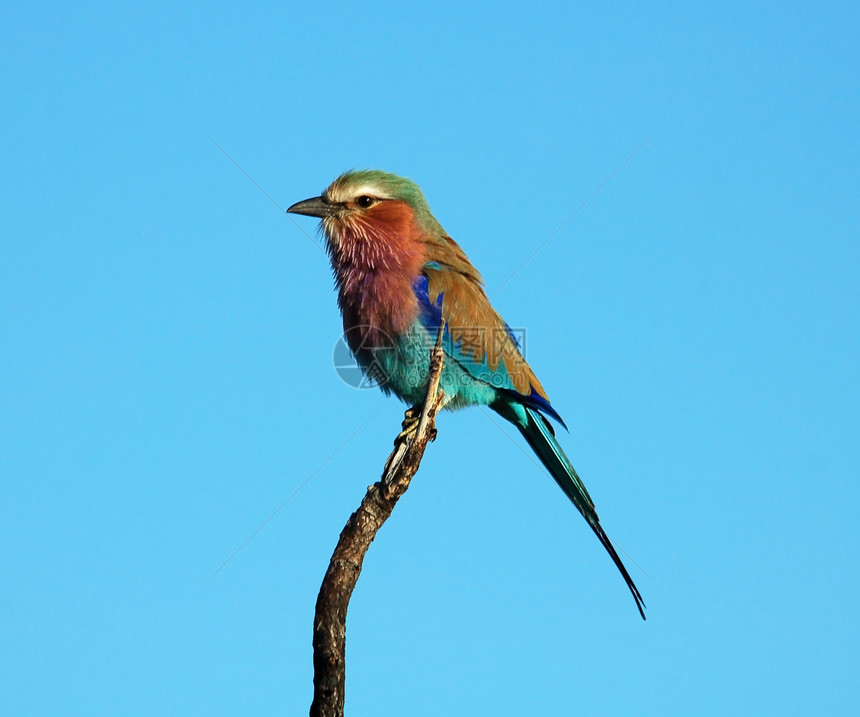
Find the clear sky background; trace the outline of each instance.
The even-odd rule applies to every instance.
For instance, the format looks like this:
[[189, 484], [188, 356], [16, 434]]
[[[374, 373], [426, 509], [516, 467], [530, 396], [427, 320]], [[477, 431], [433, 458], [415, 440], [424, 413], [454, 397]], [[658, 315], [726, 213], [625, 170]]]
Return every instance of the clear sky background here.
[[345, 168], [381, 168], [412, 177], [494, 291], [647, 140], [646, 144], [492, 299], [509, 324], [527, 330], [527, 356], [571, 430], [561, 439], [594, 497], [605, 527], [623, 551], [649, 608], [644, 624], [608, 556], [552, 481], [479, 409], [444, 415], [417, 479], [373, 544], [351, 604], [347, 632], [347, 710], [350, 715], [525, 715], [856, 714], [858, 699], [858, 473], [860, 197], [860, 14], [855, 3], [620, 4], [593, 9], [557, 4], [262, 3], [255, 7], [151, 2], [137, 6], [87, 3], [5, 4], [0, 17], [0, 242], [0, 713], [6, 715], [305, 714], [312, 696], [311, 621], [319, 584], [342, 525], [381, 470], [405, 406], [342, 382], [331, 365], [340, 325], [327, 259], [303, 232], [316, 236], [313, 219], [286, 217], [209, 139], [221, 145], [281, 207], [317, 194]]

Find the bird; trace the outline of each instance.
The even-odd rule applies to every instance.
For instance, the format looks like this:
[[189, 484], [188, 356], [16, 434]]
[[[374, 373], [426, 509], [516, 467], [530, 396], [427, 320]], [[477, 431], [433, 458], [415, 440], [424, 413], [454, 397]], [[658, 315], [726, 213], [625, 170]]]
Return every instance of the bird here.
[[515, 426], [562, 491], [576, 507], [611, 558], [625, 582], [644, 621], [644, 600], [600, 522], [592, 498], [558, 441], [548, 417], [567, 429], [535, 374], [523, 356], [515, 334], [491, 305], [481, 276], [457, 242], [449, 236], [432, 213], [420, 187], [410, 179], [380, 170], [350, 170], [336, 177], [321, 195], [292, 204], [286, 212], [318, 218], [333, 271], [346, 342], [363, 372], [387, 394], [394, 394], [412, 407], [406, 416], [415, 420], [424, 401], [429, 379], [430, 354], [441, 329], [444, 357], [440, 385], [446, 410], [485, 405]]

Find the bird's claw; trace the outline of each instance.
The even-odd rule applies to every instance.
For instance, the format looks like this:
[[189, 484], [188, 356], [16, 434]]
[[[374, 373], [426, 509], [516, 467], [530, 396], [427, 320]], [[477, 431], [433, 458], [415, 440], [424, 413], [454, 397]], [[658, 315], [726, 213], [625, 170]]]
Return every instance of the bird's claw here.
[[400, 442], [411, 440], [416, 434], [420, 421], [421, 411], [421, 407], [411, 407], [405, 412], [401, 431], [395, 439], [395, 445]]

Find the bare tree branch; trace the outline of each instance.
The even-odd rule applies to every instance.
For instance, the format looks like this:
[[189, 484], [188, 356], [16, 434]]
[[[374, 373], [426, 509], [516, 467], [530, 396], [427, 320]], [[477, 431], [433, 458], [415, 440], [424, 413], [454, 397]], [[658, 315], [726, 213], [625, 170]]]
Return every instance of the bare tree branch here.
[[427, 443], [436, 438], [435, 418], [444, 398], [438, 387], [443, 363], [441, 343], [443, 326], [440, 327], [435, 346], [431, 353], [430, 376], [426, 397], [419, 419], [415, 408], [408, 410], [403, 423], [403, 430], [395, 440], [394, 448], [386, 463], [381, 480], [370, 486], [358, 509], [352, 514], [342, 531], [321, 586], [316, 604], [313, 635], [314, 697], [310, 710], [311, 717], [342, 717], [344, 712], [345, 686], [345, 625], [349, 601], [358, 579], [365, 554], [378, 531], [391, 514], [399, 498], [404, 494], [420, 465]]

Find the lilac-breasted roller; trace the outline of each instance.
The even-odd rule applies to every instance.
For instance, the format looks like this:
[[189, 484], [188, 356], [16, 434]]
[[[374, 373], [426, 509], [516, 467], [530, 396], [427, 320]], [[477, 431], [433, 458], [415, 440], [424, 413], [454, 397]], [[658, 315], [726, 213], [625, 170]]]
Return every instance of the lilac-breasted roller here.
[[320, 218], [334, 274], [347, 342], [364, 372], [378, 382], [384, 392], [393, 393], [414, 407], [424, 402], [429, 376], [429, 357], [440, 326], [444, 322], [443, 345], [445, 356], [440, 383], [446, 408], [486, 405], [515, 425], [562, 490], [581, 513], [622, 574], [644, 620], [644, 604], [640, 594], [601, 525], [588, 491], [558, 442], [546, 415], [564, 424], [523, 355], [511, 330], [490, 304], [481, 277], [463, 251], [435, 219], [419, 187], [411, 180], [378, 170], [343, 173], [319, 196], [296, 203], [286, 211]]

